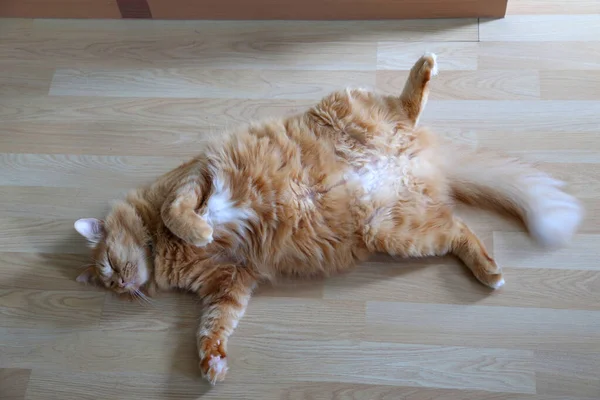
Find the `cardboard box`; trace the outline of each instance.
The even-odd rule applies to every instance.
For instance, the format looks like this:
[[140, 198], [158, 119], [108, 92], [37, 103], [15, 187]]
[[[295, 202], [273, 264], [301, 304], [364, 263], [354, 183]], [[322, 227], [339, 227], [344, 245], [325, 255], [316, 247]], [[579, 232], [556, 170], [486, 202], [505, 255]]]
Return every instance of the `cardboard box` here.
[[0, 5], [0, 17], [45, 18], [140, 18], [173, 19], [244, 20], [278, 19], [283, 20], [364, 20], [485, 17], [504, 17], [508, 0], [293, 0], [108, 0], [1, 0]]

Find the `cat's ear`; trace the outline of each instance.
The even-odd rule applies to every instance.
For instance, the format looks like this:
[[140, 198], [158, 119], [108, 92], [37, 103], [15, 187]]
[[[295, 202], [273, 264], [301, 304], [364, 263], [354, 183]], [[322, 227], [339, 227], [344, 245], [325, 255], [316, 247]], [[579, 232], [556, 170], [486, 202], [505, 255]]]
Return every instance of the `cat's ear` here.
[[105, 231], [104, 226], [104, 222], [100, 220], [93, 218], [84, 218], [76, 221], [74, 225], [75, 230], [88, 240], [90, 243], [95, 244], [101, 240], [104, 235]]
[[99, 284], [98, 278], [94, 266], [89, 266], [78, 275], [76, 279], [77, 282], [85, 284], [93, 284], [95, 285]]

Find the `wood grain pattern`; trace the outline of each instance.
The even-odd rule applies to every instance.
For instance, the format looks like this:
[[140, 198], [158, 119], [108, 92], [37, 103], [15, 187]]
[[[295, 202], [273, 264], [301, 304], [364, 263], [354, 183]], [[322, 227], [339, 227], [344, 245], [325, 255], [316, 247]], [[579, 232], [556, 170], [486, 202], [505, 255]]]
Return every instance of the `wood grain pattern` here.
[[[78, 255], [43, 253], [21, 253], [0, 252], [0, 288], [5, 289], [16, 288], [26, 290], [70, 291], [79, 291], [83, 288], [74, 280], [83, 265], [90, 263], [89, 255]], [[94, 287], [88, 287], [86, 291], [95, 291]]]
[[[2, 318], [2, 326], [7, 328], [12, 327], [21, 327], [43, 329], [51, 329], [55, 327], [77, 327], [83, 325], [93, 326], [100, 317], [105, 294], [100, 292], [69, 292], [41, 290], [5, 289], [0, 289], [0, 314]], [[72, 315], [78, 315], [75, 320]]]
[[600, 30], [600, 14], [590, 14], [588, 15], [514, 15], [501, 19], [481, 19], [479, 37], [482, 42], [495, 41], [517, 42], [528, 41], [550, 42], [597, 41]]
[[480, 69], [485, 70], [490, 69], [495, 70], [499, 69], [553, 71], [577, 71], [581, 70], [596, 71], [600, 68], [600, 42], [583, 41], [573, 42], [563, 42], [559, 41], [541, 42], [537, 41], [517, 42], [492, 41], [478, 43], [477, 62]]
[[0, 69], [0, 96], [8, 98], [9, 97], [19, 95], [42, 95], [47, 93], [49, 89], [51, 80], [54, 73], [54, 68], [42, 66], [4, 65], [0, 64], [2, 66]]
[[417, 267], [411, 262], [370, 263], [343, 277], [337, 277], [326, 283], [324, 291], [324, 299], [402, 302], [437, 304], [451, 304], [541, 308], [564, 309], [584, 309], [600, 311], [598, 296], [600, 288], [600, 271], [590, 270], [578, 270], [570, 271], [541, 268], [518, 268], [502, 266], [508, 283], [498, 295], [481, 286], [470, 276], [470, 272], [455, 260], [448, 260], [443, 263], [429, 261]]
[[533, 15], [546, 14], [596, 14], [600, 13], [600, 4], [595, 0], [582, 0], [567, 2], [560, 0], [520, 0], [516, 1], [509, 1], [507, 7], [507, 14], [511, 15], [516, 14], [529, 14]]
[[332, 91], [341, 89], [347, 84], [357, 86], [368, 86], [373, 87], [375, 83], [373, 74], [361, 71], [338, 72], [322, 71], [220, 70], [208, 70], [201, 68], [172, 68], [168, 69], [109, 69], [105, 70], [61, 69], [56, 71], [50, 89], [50, 96], [82, 96], [91, 94], [103, 97], [130, 97], [221, 98], [226, 99], [239, 97], [251, 99], [281, 98], [288, 99], [312, 99], [321, 97]]
[[8, 400], [24, 400], [31, 372], [30, 370], [24, 369], [10, 369], [0, 368], [0, 387], [3, 399]]
[[[540, 98], [540, 79], [537, 71], [479, 71], [450, 71], [440, 74], [432, 84], [430, 99], [435, 100], [524, 100]], [[408, 76], [408, 72], [400, 73], [396, 71], [377, 71], [377, 86], [379, 90], [389, 94], [401, 92], [405, 81]]]
[[[594, 1], [520, 0], [509, 2], [513, 14], [502, 20], [426, 20], [353, 22], [329, 21], [212, 21], [0, 19], [0, 385], [1, 400], [224, 399], [239, 400], [597, 400], [600, 395], [599, 361], [600, 325], [600, 155], [598, 79], [600, 68], [599, 21]], [[329, 90], [349, 84], [369, 84], [391, 94], [399, 92], [414, 58], [429, 50], [439, 54], [440, 69], [421, 123], [471, 147], [487, 147], [538, 162], [543, 169], [568, 182], [568, 190], [580, 198], [587, 212], [581, 230], [570, 247], [548, 253], [531, 242], [518, 222], [467, 207], [458, 206], [458, 214], [475, 230], [506, 273], [507, 285], [495, 293], [483, 288], [455, 258], [400, 260], [380, 255], [353, 271], [333, 279], [260, 286], [230, 343], [230, 375], [225, 383], [212, 388], [199, 377], [194, 337], [201, 310], [198, 298], [180, 293], [161, 294], [150, 306], [121, 300], [97, 288], [82, 286], [73, 280], [82, 267], [91, 262], [85, 243], [72, 228], [75, 218], [103, 216], [112, 200], [194, 155], [205, 145], [207, 137], [258, 118], [301, 112]]]
[[127, 189], [143, 181], [148, 182], [183, 162], [183, 158], [153, 156], [138, 157], [120, 156], [70, 155], [20, 154], [1, 153], [0, 158], [0, 164], [2, 168], [0, 175], [0, 185], [9, 186], [46, 186], [79, 188], [84, 187], [92, 182], [97, 185]]
[[596, 71], [575, 71], [565, 70], [561, 71], [558, 70], [554, 71], [544, 71], [540, 73], [541, 98], [547, 100], [598, 100], [600, 97], [600, 74]]
[[466, 70], [477, 70], [477, 64], [479, 42], [426, 42], [408, 43], [395, 41], [391, 42], [379, 42], [377, 48], [377, 70], [402, 70], [409, 71], [414, 64], [413, 60], [418, 59], [424, 52], [432, 52], [438, 55], [439, 67], [441, 71]]
[[600, 249], [598, 245], [600, 238], [597, 234], [578, 234], [568, 249], [563, 249], [551, 252], [545, 252], [536, 245], [521, 232], [494, 232], [494, 253], [497, 261], [502, 265], [524, 268], [538, 268], [542, 266], [546, 268], [559, 269], [592, 270], [596, 271], [600, 270], [600, 265], [597, 261], [600, 253]]
[[571, 352], [549, 351], [538, 351], [535, 353], [536, 365], [537, 389], [539, 394], [547, 394], [567, 396], [575, 395], [583, 397], [588, 397], [592, 398], [597, 397], [600, 392], [600, 380], [597, 374], [592, 373], [596, 361], [600, 355], [598, 352]]
[[[534, 132], [563, 133], [562, 143], [566, 146], [577, 146], [573, 141], [565, 140], [565, 135], [588, 132], [593, 133], [597, 132], [597, 116], [600, 112], [600, 103], [595, 101], [567, 101], [505, 100], [490, 101], [476, 100], [463, 100], [459, 101], [431, 101], [423, 114], [423, 123], [433, 127], [460, 129], [499, 135], [507, 133], [529, 134]], [[507, 140], [505, 147], [511, 146], [515, 150], [522, 150], [521, 143]], [[591, 147], [592, 151], [597, 147]], [[544, 146], [544, 142], [539, 145]]]
[[[599, 311], [506, 307], [494, 307], [474, 305], [461, 305], [405, 303], [399, 308], [395, 302], [368, 301], [366, 313], [366, 333], [370, 339], [383, 342], [439, 344], [458, 346], [473, 346], [487, 348], [507, 348], [537, 350], [583, 351], [594, 348], [600, 338]], [[573, 341], [573, 336], [577, 336], [577, 340]], [[498, 330], [498, 325], [504, 329]]]

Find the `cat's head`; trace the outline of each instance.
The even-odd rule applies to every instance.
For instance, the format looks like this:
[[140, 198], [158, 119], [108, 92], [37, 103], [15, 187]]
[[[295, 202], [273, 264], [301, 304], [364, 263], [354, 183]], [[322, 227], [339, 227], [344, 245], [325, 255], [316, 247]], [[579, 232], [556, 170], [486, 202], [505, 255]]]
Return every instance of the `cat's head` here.
[[85, 218], [77, 220], [74, 225], [76, 231], [86, 238], [92, 250], [92, 258], [94, 263], [87, 268], [75, 279], [79, 282], [103, 286], [119, 294], [130, 294], [134, 295], [148, 282], [151, 272], [151, 253], [148, 234], [140, 217], [132, 206], [126, 203], [117, 203], [104, 221], [93, 218]]

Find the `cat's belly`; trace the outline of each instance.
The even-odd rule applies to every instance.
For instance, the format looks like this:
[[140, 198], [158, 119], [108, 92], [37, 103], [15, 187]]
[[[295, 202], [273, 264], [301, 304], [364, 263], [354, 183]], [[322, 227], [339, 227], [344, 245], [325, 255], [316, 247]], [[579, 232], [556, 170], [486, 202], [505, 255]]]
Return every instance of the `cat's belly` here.
[[348, 183], [356, 190], [356, 194], [361, 202], [409, 200], [424, 196], [427, 191], [427, 181], [435, 176], [435, 168], [424, 157], [411, 157], [407, 155], [393, 156], [375, 156], [370, 160], [352, 165], [345, 177]]

